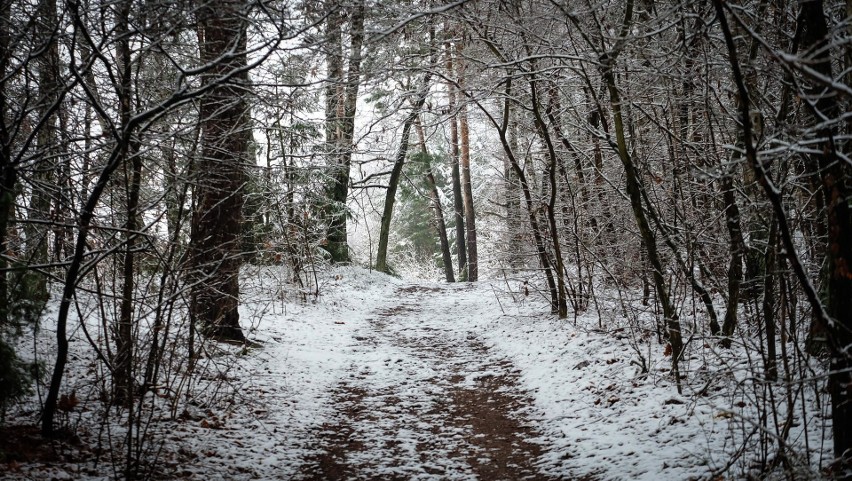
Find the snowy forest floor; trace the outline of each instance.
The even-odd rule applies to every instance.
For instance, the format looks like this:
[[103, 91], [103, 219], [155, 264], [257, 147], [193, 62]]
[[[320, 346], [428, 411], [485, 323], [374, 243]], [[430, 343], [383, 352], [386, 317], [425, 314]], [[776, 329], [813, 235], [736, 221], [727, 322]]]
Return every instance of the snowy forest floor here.
[[[151, 479], [297, 479], [301, 480], [370, 479], [534, 480], [707, 479], [726, 466], [754, 424], [753, 401], [744, 389], [735, 394], [703, 373], [720, 360], [710, 344], [692, 349], [683, 366], [688, 375], [684, 395], [679, 395], [668, 372], [670, 361], [654, 338], [633, 335], [621, 322], [603, 329], [596, 313], [588, 312], [575, 322], [555, 319], [534, 295], [509, 294], [506, 283], [449, 284], [405, 281], [354, 267], [332, 269], [319, 278], [320, 297], [304, 297], [282, 280], [286, 273], [261, 267], [246, 276], [241, 314], [254, 348], [208, 344], [198, 369], [204, 374], [183, 381], [182, 396], [155, 398], [164, 405], [145, 422], [145, 441], [137, 446], [148, 454]], [[105, 411], [89, 376], [95, 360], [76, 330], [66, 391], [75, 390], [82, 402], [66, 419], [77, 443], [57, 443], [32, 458], [0, 464], [0, 477], [12, 479], [107, 479], [120, 477], [125, 417], [115, 410]], [[37, 442], [32, 434], [18, 427], [34, 418], [35, 400], [9, 415], [7, 436], [23, 447]], [[790, 440], [793, 445], [809, 434], [811, 444], [823, 442], [827, 426], [812, 420]], [[44, 327], [37, 341], [43, 354], [50, 353], [51, 331]], [[639, 368], [638, 353], [645, 351], [646, 374]]]
[[[351, 351], [356, 357], [344, 378], [334, 390], [335, 414], [316, 433], [318, 451], [301, 470], [297, 479], [414, 479], [428, 476], [479, 479], [542, 479], [534, 465], [543, 448], [533, 441], [537, 435], [526, 415], [532, 401], [518, 384], [518, 373], [510, 361], [492, 354], [475, 332], [449, 328], [459, 311], [458, 288], [452, 294], [441, 288], [413, 285], [396, 288], [390, 296], [394, 305], [378, 310], [355, 336]], [[386, 358], [365, 362], [374, 352], [384, 353]]]

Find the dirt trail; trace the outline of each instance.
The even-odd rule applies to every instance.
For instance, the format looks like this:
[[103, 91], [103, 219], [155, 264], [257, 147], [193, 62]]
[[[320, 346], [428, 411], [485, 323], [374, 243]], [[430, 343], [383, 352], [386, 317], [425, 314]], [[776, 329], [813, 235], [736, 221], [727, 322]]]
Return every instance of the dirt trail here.
[[[538, 472], [534, 464], [544, 450], [533, 441], [537, 435], [523, 413], [531, 402], [518, 385], [518, 373], [508, 361], [490, 353], [488, 347], [471, 333], [452, 329], [451, 305], [445, 297], [458, 290], [410, 286], [396, 289], [394, 307], [376, 312], [368, 330], [357, 333], [353, 361], [348, 374], [335, 391], [336, 416], [315, 433], [319, 454], [307, 459], [297, 478], [305, 480], [370, 479], [402, 480], [419, 479], [540, 480], [552, 479]], [[442, 302], [436, 302], [437, 296], [443, 296]]]

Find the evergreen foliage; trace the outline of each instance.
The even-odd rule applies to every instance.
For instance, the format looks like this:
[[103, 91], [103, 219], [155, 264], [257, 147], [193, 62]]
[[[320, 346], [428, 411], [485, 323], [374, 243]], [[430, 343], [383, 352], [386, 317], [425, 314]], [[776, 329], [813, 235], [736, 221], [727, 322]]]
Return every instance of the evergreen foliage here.
[[[406, 168], [406, 174], [400, 186], [398, 216], [394, 224], [394, 233], [399, 239], [392, 249], [396, 258], [406, 252], [411, 252], [415, 261], [427, 263], [431, 266], [440, 267], [442, 262], [439, 242], [434, 232], [434, 220], [428, 192], [429, 187], [425, 178], [429, 165], [438, 165], [444, 161], [439, 156], [419, 151], [410, 155]], [[446, 185], [446, 179], [438, 172], [433, 172], [439, 190], [443, 190]]]
[[29, 393], [32, 384], [34, 371], [34, 366], [19, 359], [14, 349], [0, 336], [0, 424], [5, 420], [5, 414], [8, 408], [13, 403], [23, 396]]
[[10, 289], [9, 310], [2, 318], [6, 322], [0, 325], [0, 424], [4, 421], [6, 411], [16, 401], [29, 393], [38, 372], [36, 364], [26, 362], [20, 359], [14, 347], [14, 341], [23, 334], [25, 328], [37, 329], [39, 317], [43, 313], [46, 302], [46, 286], [42, 286], [43, 278], [40, 274], [32, 271], [26, 271], [22, 275], [12, 276], [13, 281]]

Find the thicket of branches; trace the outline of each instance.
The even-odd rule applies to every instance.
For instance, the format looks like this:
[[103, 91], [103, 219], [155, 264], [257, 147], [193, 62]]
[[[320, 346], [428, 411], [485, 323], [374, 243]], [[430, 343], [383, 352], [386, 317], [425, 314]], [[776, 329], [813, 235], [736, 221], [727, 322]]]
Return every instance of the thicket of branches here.
[[[316, 296], [315, 269], [333, 262], [364, 262], [383, 271], [440, 273], [449, 282], [491, 275], [521, 279], [525, 289], [538, 289], [561, 319], [586, 312], [619, 309], [643, 342], [658, 345], [670, 356], [670, 375], [680, 391], [705, 381], [688, 362], [696, 344], [755, 357], [744, 385], [760, 399], [759, 422], [743, 431], [743, 449], [732, 450], [732, 461], [759, 444], [757, 476], [783, 469], [790, 476], [813, 469], [812, 447], [789, 439], [805, 403], [830, 402], [835, 460], [829, 472], [848, 479], [852, 445], [852, 191], [849, 124], [852, 99], [852, 7], [841, 1], [699, 1], [509, 2], [255, 1], [206, 2], [6, 0], [0, 2], [0, 334], [0, 407], [25, 394], [35, 373], [44, 435], [55, 435], [67, 360], [69, 329], [82, 329], [99, 364], [91, 392], [125, 412], [124, 475], [139, 475], [145, 435], [157, 392], [171, 390], [173, 416], [206, 342], [247, 342], [238, 314], [241, 269], [246, 265], [285, 265], [294, 293]], [[55, 360], [14, 354], [17, 337], [44, 324], [57, 331]], [[715, 381], [711, 377], [693, 395], [706, 395]], [[716, 374], [731, 371], [721, 360]], [[638, 365], [648, 366], [638, 347]], [[605, 300], [615, 291], [620, 303]]]

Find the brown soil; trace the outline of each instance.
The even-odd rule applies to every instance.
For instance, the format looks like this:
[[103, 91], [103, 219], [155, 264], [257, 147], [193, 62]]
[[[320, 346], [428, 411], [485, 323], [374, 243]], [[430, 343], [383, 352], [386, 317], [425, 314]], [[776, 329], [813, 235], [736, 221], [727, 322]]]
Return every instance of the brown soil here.
[[353, 478], [353, 468], [345, 463], [347, 453], [363, 450], [363, 445], [361, 441], [352, 438], [353, 431], [350, 421], [361, 418], [364, 414], [361, 401], [367, 392], [350, 385], [344, 385], [339, 389], [335, 400], [336, 404], [346, 406], [338, 423], [324, 425], [320, 433], [321, 439], [326, 448], [306, 463], [302, 473], [303, 479], [318, 480], [337, 480]]
[[[410, 403], [397, 405], [396, 392], [371, 392], [361, 387], [369, 373], [360, 372], [353, 365], [353, 375], [338, 387], [333, 401], [338, 408], [337, 416], [315, 433], [317, 454], [307, 459], [297, 479], [312, 480], [369, 479], [406, 480], [417, 474], [433, 475], [437, 479], [443, 479], [454, 473], [444, 472], [440, 463], [428, 463], [438, 454], [454, 461], [454, 465], [468, 466], [467, 475], [474, 474], [479, 480], [553, 480], [537, 471], [535, 464], [545, 449], [532, 441], [538, 435], [522, 413], [531, 401], [519, 386], [517, 370], [506, 360], [483, 361], [470, 368], [467, 359], [488, 359], [488, 348], [474, 337], [448, 339], [429, 327], [419, 327], [416, 335], [405, 337], [395, 333], [384, 335], [388, 322], [399, 322], [399, 317], [418, 312], [421, 307], [411, 298], [418, 295], [432, 296], [436, 289], [413, 286], [397, 290], [401, 299], [397, 307], [378, 311], [371, 333], [355, 338], [364, 345], [371, 346], [384, 342], [415, 352], [418, 359], [427, 360], [438, 372], [449, 373], [449, 377], [430, 379], [426, 381], [445, 390], [443, 395], [424, 404], [422, 411]], [[387, 439], [382, 452], [389, 452], [381, 476], [359, 464], [359, 454], [365, 451], [367, 444], [376, 444], [377, 440], [365, 439], [355, 426], [380, 422], [383, 411], [397, 413], [405, 406], [401, 419], [417, 419], [416, 424], [430, 426], [432, 435], [418, 443], [416, 450], [421, 459], [412, 459], [412, 453], [396, 443], [391, 427], [382, 438]], [[418, 473], [405, 466], [406, 462], [422, 465], [422, 470]], [[491, 373], [477, 377], [476, 371]]]
[[483, 480], [503, 480], [542, 479], [531, 463], [543, 453], [541, 446], [528, 441], [537, 435], [533, 429], [514, 416], [509, 415], [522, 407], [529, 400], [509, 393], [517, 390], [517, 374], [512, 373], [499, 376], [488, 375], [477, 379], [475, 389], [453, 389], [452, 391], [458, 417], [467, 419], [473, 427], [474, 437], [470, 440], [489, 455], [485, 458], [479, 457], [470, 461], [475, 473]]
[[0, 460], [5, 463], [46, 462], [59, 461], [60, 458], [53, 446], [51, 441], [42, 437], [38, 428], [34, 426], [16, 425], [0, 427]]
[[31, 425], [10, 425], [0, 427], [0, 479], [4, 478], [3, 473], [14, 473], [19, 471], [22, 465], [34, 463], [45, 464], [72, 462], [79, 462], [89, 451], [77, 435], [67, 430], [58, 430], [51, 439], [47, 439], [42, 436], [38, 427]]

